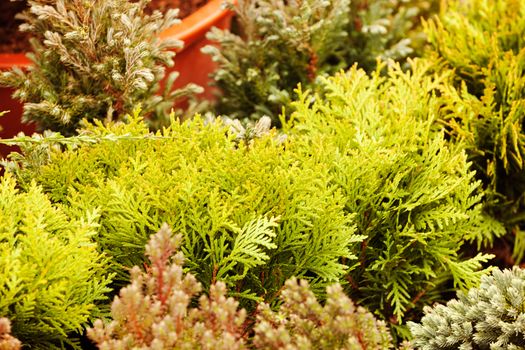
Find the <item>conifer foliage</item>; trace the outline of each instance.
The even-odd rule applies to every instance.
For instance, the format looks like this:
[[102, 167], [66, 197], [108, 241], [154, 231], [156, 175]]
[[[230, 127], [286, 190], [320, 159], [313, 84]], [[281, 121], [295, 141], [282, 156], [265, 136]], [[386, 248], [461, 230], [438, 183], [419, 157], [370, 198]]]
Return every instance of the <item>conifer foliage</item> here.
[[[67, 336], [73, 333], [81, 333], [91, 316], [99, 316], [101, 312], [97, 304], [104, 300], [109, 280], [106, 274], [107, 259], [98, 253], [92, 239], [96, 232], [98, 216], [94, 212], [82, 218], [74, 219], [68, 217], [61, 209], [53, 207], [48, 199], [36, 185], [31, 185], [27, 192], [19, 193], [15, 188], [15, 182], [10, 176], [0, 179], [0, 313], [11, 321], [13, 335], [32, 348], [41, 350], [60, 349], [67, 344], [75, 348], [79, 348], [77, 341]], [[9, 328], [2, 320], [3, 330], [0, 334], [5, 334]]]
[[294, 99], [293, 92], [298, 83], [308, 86], [314, 83], [317, 76], [349, 67], [356, 62], [368, 69], [373, 70], [377, 59], [403, 59], [413, 52], [413, 38], [409, 34], [417, 25], [417, 16], [431, 7], [433, 1], [419, 0], [412, 1], [390, 0], [364, 1], [334, 0], [327, 1], [305, 0], [298, 1], [278, 0], [239, 0], [236, 8], [240, 34], [214, 29], [207, 36], [218, 43], [218, 47], [209, 46], [204, 49], [219, 65], [219, 69], [213, 74], [216, 84], [223, 91], [218, 106], [218, 112], [234, 118], [258, 119], [265, 115], [270, 116], [274, 123], [278, 123], [281, 109]]
[[362, 349], [373, 350], [384, 350], [393, 348], [390, 334], [384, 322], [376, 320], [373, 315], [361, 307], [356, 307], [352, 301], [347, 297], [339, 284], [332, 285], [327, 288], [327, 299], [324, 306], [319, 303], [305, 280], [299, 281], [293, 278], [286, 282], [280, 297], [282, 302], [278, 312], [273, 312], [268, 304], [260, 304], [258, 308], [257, 323], [255, 327], [254, 345], [258, 349], [327, 349], [358, 350]]
[[490, 195], [487, 202], [487, 209], [505, 223], [515, 236], [514, 258], [518, 261], [522, 259], [525, 248], [524, 220], [525, 214], [525, 132], [523, 127], [525, 118], [525, 45], [523, 39], [525, 35], [525, 2], [518, 0], [481, 0], [463, 1], [447, 1], [448, 5], [439, 17], [425, 23], [426, 31], [433, 48], [432, 61], [437, 57], [445, 61], [446, 67], [455, 69], [455, 89], [450, 89], [443, 93], [447, 98], [450, 110], [447, 116], [443, 118], [453, 139], [465, 142], [478, 177], [482, 179]]
[[425, 308], [425, 314], [420, 323], [409, 322], [409, 326], [414, 337], [413, 343], [416, 348], [422, 350], [445, 349], [525, 349], [525, 271], [515, 266], [512, 270], [494, 270], [491, 275], [482, 277], [480, 288], [473, 288], [466, 293], [458, 292], [457, 299], [451, 300], [445, 305], [439, 305]]
[[158, 12], [146, 16], [144, 9], [148, 0], [132, 1], [124, 0], [60, 0], [53, 2], [42, 0], [27, 0], [29, 8], [23, 15], [25, 21], [20, 30], [32, 33], [33, 52], [30, 56], [34, 64], [26, 71], [15, 69], [0, 75], [0, 84], [17, 89], [14, 96], [24, 103], [24, 118], [26, 122], [35, 121], [42, 130], [50, 129], [73, 135], [82, 119], [110, 119], [119, 118], [141, 103], [146, 113], [151, 114], [153, 119], [161, 118], [171, 108], [174, 98], [197, 88], [189, 85], [186, 90], [170, 91], [175, 77], [175, 73], [168, 79], [162, 96], [155, 95], [159, 88], [159, 82], [165, 75], [165, 67], [173, 65], [174, 49], [182, 46], [181, 41], [169, 40], [161, 41], [158, 35], [162, 30], [177, 23], [176, 10], [170, 10], [164, 15]]
[[[436, 298], [442, 298], [442, 282], [452, 279], [456, 288], [463, 289], [476, 286], [482, 273], [481, 263], [487, 261], [489, 256], [481, 254], [469, 259], [463, 258], [459, 250], [465, 242], [472, 241], [481, 244], [503, 234], [504, 230], [499, 223], [482, 212], [480, 181], [476, 181], [462, 148], [447, 145], [442, 131], [433, 127], [435, 120], [442, 112], [440, 98], [431, 92], [446, 84], [448, 72], [441, 75], [432, 74], [432, 65], [419, 61], [414, 61], [411, 73], [404, 73], [399, 66], [390, 69], [386, 78], [377, 72], [368, 77], [363, 70], [355, 68], [323, 81], [318, 95], [298, 89], [298, 101], [293, 105], [296, 111], [285, 129], [298, 148], [298, 153], [305, 152], [329, 164], [332, 184], [343, 191], [345, 210], [354, 214], [358, 234], [365, 237], [358, 250], [353, 253], [359, 257], [358, 266], [347, 274], [348, 290], [352, 298], [396, 325], [401, 325], [404, 319], [417, 316], [423, 306]], [[406, 330], [395, 328], [403, 336], [407, 336]]]
[[187, 266], [207, 290], [216, 281], [223, 281], [244, 305], [250, 300], [274, 301], [286, 279], [295, 276], [310, 280], [313, 288], [323, 287], [330, 282], [337, 282], [354, 263], [356, 258], [350, 251], [363, 238], [355, 234], [351, 213], [343, 211], [344, 199], [338, 189], [331, 184], [326, 165], [305, 157], [301, 161], [270, 133], [248, 143], [240, 142], [219, 122], [205, 125], [200, 118], [180, 124], [175, 122], [161, 132], [151, 135], [141, 120], [132, 118], [131, 123], [92, 127], [80, 136], [67, 139], [71, 146], [64, 151], [51, 146], [47, 152], [40, 147], [47, 143], [55, 146], [52, 136], [32, 140], [34, 149], [25, 148], [25, 157], [19, 165], [24, 168], [16, 172], [24, 188], [34, 181], [42, 185], [53, 201], [63, 204], [73, 216], [98, 207], [101, 215], [99, 235], [95, 238], [103, 251], [113, 257], [113, 269], [119, 273], [118, 280], [122, 283], [128, 280], [127, 269], [143, 263], [143, 248], [151, 234], [157, 231], [165, 221], [185, 238], [182, 249], [187, 259]]

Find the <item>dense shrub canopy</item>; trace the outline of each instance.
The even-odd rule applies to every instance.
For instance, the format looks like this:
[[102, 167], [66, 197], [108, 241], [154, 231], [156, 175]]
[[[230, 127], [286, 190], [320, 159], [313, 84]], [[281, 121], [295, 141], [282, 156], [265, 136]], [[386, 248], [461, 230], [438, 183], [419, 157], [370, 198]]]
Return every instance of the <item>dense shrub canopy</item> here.
[[464, 259], [460, 253], [462, 244], [469, 241], [485, 243], [505, 232], [500, 224], [482, 212], [480, 182], [475, 180], [462, 148], [447, 145], [441, 130], [436, 130], [436, 119], [443, 113], [440, 98], [433, 93], [447, 84], [447, 73], [433, 74], [433, 66], [427, 62], [415, 61], [411, 73], [405, 73], [398, 67], [389, 70], [388, 77], [383, 77], [377, 72], [368, 77], [364, 71], [355, 68], [329, 79], [324, 79], [317, 94], [298, 91], [299, 101], [294, 104], [295, 112], [285, 130], [300, 154], [305, 154], [327, 164], [331, 178], [331, 183], [343, 192], [346, 212], [354, 213], [358, 233], [366, 238], [356, 253], [359, 257], [359, 265], [347, 275], [349, 293], [360, 302], [392, 322], [399, 323], [435, 298], [444, 290], [443, 282], [452, 279], [456, 288], [465, 289], [476, 284], [480, 275], [480, 263], [487, 260], [487, 256], [481, 254], [471, 259]]
[[[217, 280], [224, 281], [233, 294], [244, 298], [243, 305], [250, 299], [274, 302], [285, 280], [292, 276], [308, 279], [314, 292], [323, 295], [325, 284], [341, 280], [352, 297], [394, 325], [398, 334], [407, 336], [403, 320], [416, 317], [424, 304], [441, 299], [444, 283], [451, 281], [462, 290], [478, 284], [481, 265], [489, 256], [481, 254], [469, 259], [459, 253], [464, 242], [487, 243], [504, 231], [499, 223], [483, 213], [480, 203], [482, 192], [461, 148], [447, 145], [435, 122], [442, 112], [441, 100], [433, 92], [445, 88], [450, 73], [433, 74], [434, 65], [416, 61], [412, 73], [405, 73], [399, 67], [390, 69], [387, 77], [382, 77], [378, 71], [370, 77], [356, 68], [323, 81], [317, 94], [300, 91], [290, 123], [284, 121], [285, 140], [273, 131], [250, 141], [237, 138], [219, 122], [206, 124], [199, 118], [182, 124], [176, 123], [156, 134], [150, 134], [139, 119], [132, 117], [131, 123], [88, 127], [80, 137], [66, 139], [53, 135], [40, 139], [27, 139], [26, 154], [14, 171], [25, 189], [33, 180], [42, 185], [52, 200], [63, 205], [73, 216], [95, 207], [101, 212], [100, 247], [114, 258], [122, 282], [128, 278], [122, 267], [141, 265], [145, 241], [165, 220], [184, 236], [183, 251], [187, 258], [187, 265], [207, 289]], [[67, 149], [61, 150], [57, 142]]]
[[251, 143], [238, 142], [234, 135], [226, 136], [227, 129], [219, 124], [204, 125], [202, 120], [198, 118], [183, 124], [175, 123], [155, 135], [149, 134], [143, 121], [135, 120], [130, 124], [91, 128], [82, 136], [68, 141], [91, 139], [95, 144], [85, 144], [63, 151], [51, 150], [51, 154], [41, 153], [44, 158], [51, 157], [47, 165], [38, 166], [38, 147], [25, 158], [26, 166], [19, 174], [24, 188], [33, 180], [42, 185], [52, 200], [64, 205], [71, 214], [99, 207], [101, 225], [97, 239], [102, 250], [113, 257], [122, 282], [127, 280], [127, 274], [123, 268], [142, 264], [144, 246], [150, 234], [155, 233], [164, 221], [184, 236], [183, 250], [189, 268], [207, 289], [215, 280], [222, 280], [241, 297], [271, 301], [286, 279], [292, 276], [309, 279], [316, 288], [339, 280], [354, 262], [355, 258], [350, 249], [363, 238], [356, 235], [351, 213], [343, 211], [344, 198], [336, 186], [331, 183], [326, 164], [305, 157], [300, 160], [271, 134]]

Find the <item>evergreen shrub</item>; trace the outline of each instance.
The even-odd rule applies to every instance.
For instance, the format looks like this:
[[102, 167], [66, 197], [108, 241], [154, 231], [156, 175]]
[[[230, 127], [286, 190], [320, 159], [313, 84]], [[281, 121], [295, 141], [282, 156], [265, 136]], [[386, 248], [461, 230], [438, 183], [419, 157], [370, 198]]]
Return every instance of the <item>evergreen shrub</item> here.
[[486, 244], [505, 232], [501, 224], [483, 212], [481, 199], [483, 195], [479, 180], [474, 179], [475, 175], [462, 148], [447, 144], [443, 131], [436, 128], [435, 120], [443, 113], [440, 97], [434, 92], [447, 86], [450, 72], [433, 74], [435, 67], [426, 61], [413, 61], [411, 72], [404, 73], [399, 65], [389, 69], [388, 76], [383, 77], [379, 69], [370, 76], [355, 67], [332, 78], [322, 78], [317, 94], [297, 89], [298, 101], [293, 104], [295, 111], [284, 128], [298, 154], [318, 159], [329, 166], [330, 184], [343, 191], [345, 211], [355, 214], [357, 233], [365, 237], [358, 250], [353, 252], [359, 257], [359, 265], [347, 274], [348, 292], [351, 297], [392, 324], [396, 333], [405, 338], [409, 334], [402, 326], [405, 320], [416, 317], [424, 305], [444, 297], [448, 281], [453, 281], [454, 287], [463, 290], [476, 285], [484, 271], [480, 265], [490, 257], [480, 253], [470, 258], [463, 256], [460, 248], [467, 242]]
[[193, 306], [192, 301], [201, 291], [202, 287], [193, 275], [183, 271], [184, 256], [179, 250], [183, 239], [181, 235], [172, 235], [167, 225], [163, 225], [159, 231], [151, 237], [146, 249], [149, 262], [144, 273], [137, 267], [133, 267], [131, 284], [120, 291], [120, 296], [115, 298], [112, 307], [113, 320], [109, 322], [96, 321], [93, 328], [88, 330], [89, 337], [94, 340], [100, 349], [215, 349], [219, 350], [238, 349], [346, 349], [392, 349], [389, 334], [384, 322], [376, 321], [373, 316], [362, 308], [357, 308], [344, 294], [340, 285], [328, 287], [326, 304], [322, 307], [304, 279], [298, 282], [295, 278], [287, 281], [280, 294], [282, 304], [278, 313], [272, 312], [268, 304], [260, 304], [253, 330], [255, 335], [252, 342], [251, 330], [253, 321], [246, 318], [246, 311], [238, 308], [238, 302], [225, 296], [226, 289], [222, 281], [210, 286], [210, 296], [200, 295], [198, 305]]
[[[325, 285], [340, 281], [352, 298], [390, 323], [396, 336], [409, 337], [404, 321], [417, 318], [424, 305], [443, 298], [450, 285], [463, 290], [477, 285], [489, 255], [462, 256], [461, 249], [465, 243], [487, 244], [505, 232], [502, 225], [482, 211], [482, 190], [461, 147], [446, 142], [443, 130], [437, 130], [436, 121], [443, 112], [443, 104], [436, 92], [446, 88], [451, 72], [434, 73], [435, 66], [427, 61], [414, 61], [411, 73], [406, 73], [398, 66], [389, 69], [387, 78], [381, 75], [382, 66], [370, 76], [356, 68], [323, 81], [317, 94], [299, 90], [290, 122], [283, 119], [285, 140], [274, 131], [243, 143], [220, 122], [205, 124], [200, 118], [180, 124], [175, 122], [161, 132], [151, 135], [135, 115], [128, 124], [89, 127], [81, 136], [66, 139], [58, 135], [22, 139], [24, 153], [11, 168], [25, 189], [33, 180], [41, 185], [52, 200], [63, 205], [73, 216], [95, 207], [101, 210], [101, 228], [97, 241], [119, 266], [129, 268], [143, 263], [143, 247], [149, 236], [166, 221], [184, 236], [183, 250], [189, 271], [195, 274], [206, 290], [216, 281], [224, 281], [233, 295], [240, 297], [242, 306], [255, 307], [246, 300], [275, 302], [280, 288], [292, 276], [308, 280], [315, 294], [324, 299]], [[125, 269], [120, 269], [120, 281], [126, 281]]]
[[[97, 231], [98, 214], [93, 212], [78, 218], [71, 218], [62, 210], [52, 205], [45, 194], [35, 184], [31, 184], [25, 192], [19, 192], [12, 177], [4, 176], [0, 181], [0, 313], [10, 320], [13, 335], [32, 348], [41, 350], [60, 349], [67, 345], [79, 350], [78, 341], [69, 336], [75, 333], [81, 334], [84, 327], [92, 317], [102, 315], [103, 310], [99, 305], [106, 297], [110, 280], [106, 270], [107, 259], [97, 252], [96, 246], [92, 241]], [[8, 333], [9, 327], [2, 321], [2, 334]]]
[[143, 263], [144, 246], [151, 234], [157, 231], [164, 221], [185, 237], [182, 249], [187, 259], [187, 265], [207, 290], [214, 281], [224, 281], [234, 295], [240, 296], [244, 304], [251, 299], [272, 302], [285, 280], [293, 276], [309, 280], [314, 288], [324, 287], [328, 282], [337, 282], [356, 261], [351, 248], [363, 239], [355, 233], [352, 215], [343, 210], [344, 199], [340, 191], [331, 181], [326, 164], [311, 161], [309, 155], [299, 161], [272, 132], [251, 142], [241, 142], [219, 122], [205, 125], [200, 118], [180, 124], [174, 121], [170, 126], [155, 134], [150, 134], [142, 121], [133, 117], [129, 124], [91, 127], [78, 137], [62, 138], [68, 149], [62, 151], [56, 147], [59, 136], [51, 135], [38, 139], [25, 138], [34, 145], [26, 148], [17, 173], [22, 187], [26, 188], [33, 181], [41, 184], [52, 200], [63, 205], [73, 216], [98, 207], [101, 216], [99, 234], [95, 237], [101, 250], [112, 256], [120, 283], [128, 281], [127, 269]]
[[427, 350], [438, 349], [461, 349], [525, 349], [525, 272], [515, 266], [513, 269], [501, 270], [497, 269], [490, 275], [482, 277], [479, 288], [473, 288], [466, 293], [458, 292], [457, 299], [449, 300], [446, 305], [439, 305], [425, 308], [425, 314], [420, 323], [410, 322], [409, 326], [414, 338], [412, 342], [417, 349]]
[[525, 223], [525, 178], [524, 174], [525, 134], [523, 127], [525, 116], [525, 45], [523, 39], [525, 35], [525, 2], [518, 0], [480, 0], [464, 1], [454, 0], [449, 2], [440, 16], [424, 23], [432, 47], [431, 60], [442, 59], [447, 67], [455, 70], [455, 87], [442, 92], [450, 109], [442, 118], [453, 140], [465, 142], [473, 168], [489, 193], [486, 209], [505, 223], [515, 236], [514, 257], [516, 262], [522, 259], [525, 249], [525, 235], [522, 231]]
[[314, 84], [317, 76], [333, 73], [342, 68], [347, 68], [356, 62], [371, 71], [376, 67], [376, 59], [403, 59], [412, 54], [417, 39], [418, 15], [431, 10], [435, 1], [418, 0], [410, 1], [397, 0], [357, 1], [342, 0], [326, 1], [240, 0], [236, 6], [239, 33], [213, 29], [207, 36], [219, 46], [207, 46], [204, 51], [210, 54], [219, 65], [219, 69], [213, 74], [216, 84], [222, 92], [217, 108], [218, 112], [234, 118], [257, 120], [266, 114], [278, 126], [281, 109], [294, 99], [293, 92], [298, 83], [307, 86]]
[[124, 0], [96, 0], [92, 1], [64, 0], [53, 1], [43, 0], [27, 0], [29, 7], [22, 15], [24, 22], [20, 29], [31, 34], [33, 51], [30, 55], [33, 65], [25, 71], [17, 68], [0, 74], [0, 85], [16, 88], [14, 97], [24, 102], [23, 120], [36, 123], [41, 130], [51, 129], [69, 135], [74, 134], [82, 119], [113, 119], [131, 112], [135, 105], [141, 102], [145, 113], [150, 114], [153, 122], [160, 122], [171, 108], [175, 99], [192, 91], [201, 91], [197, 87], [190, 85], [183, 89], [170, 91], [178, 73], [173, 73], [168, 77], [161, 95], [156, 94], [160, 89], [159, 83], [165, 77], [165, 68], [173, 65], [174, 49], [182, 47], [182, 42], [175, 40], [162, 40], [157, 36], [163, 30], [177, 23], [177, 10], [170, 10], [164, 15], [157, 11], [150, 15], [144, 14], [144, 9], [149, 0], [132, 1]]

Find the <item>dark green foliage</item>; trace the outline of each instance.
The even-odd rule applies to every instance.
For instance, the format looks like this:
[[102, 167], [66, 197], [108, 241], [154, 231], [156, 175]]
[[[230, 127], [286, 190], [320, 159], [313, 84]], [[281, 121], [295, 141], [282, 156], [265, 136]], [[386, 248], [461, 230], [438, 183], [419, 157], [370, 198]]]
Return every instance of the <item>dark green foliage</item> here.
[[377, 66], [377, 58], [384, 61], [393, 60], [405, 63], [407, 58], [421, 55], [426, 38], [422, 30], [420, 18], [428, 17], [433, 13], [437, 13], [439, 1], [435, 0], [355, 0], [350, 2], [349, 22], [347, 27], [348, 39], [345, 43], [344, 58], [347, 67], [357, 63], [362, 68], [369, 72], [374, 70]]
[[457, 298], [444, 304], [425, 308], [425, 316], [421, 319], [421, 324], [410, 322], [409, 326], [414, 337], [413, 343], [418, 349], [427, 350], [439, 349], [444, 350], [461, 350], [474, 349], [509, 350], [525, 349], [525, 272], [515, 266], [512, 270], [496, 270], [489, 276], [482, 276], [480, 288], [474, 288], [465, 293], [459, 292]]
[[34, 140], [35, 146], [28, 148], [17, 173], [24, 188], [33, 180], [42, 185], [53, 201], [61, 203], [74, 215], [98, 207], [101, 215], [99, 234], [96, 238], [102, 250], [114, 258], [122, 281], [128, 281], [125, 267], [142, 266], [144, 246], [150, 234], [158, 230], [162, 222], [167, 222], [184, 237], [183, 249], [189, 270], [201, 281], [206, 289], [215, 281], [224, 281], [233, 294], [250, 299], [273, 301], [285, 280], [292, 276], [308, 279], [314, 288], [338, 281], [355, 262], [350, 249], [363, 238], [355, 235], [351, 213], [344, 213], [342, 193], [333, 185], [326, 164], [310, 160], [309, 155], [300, 160], [270, 133], [250, 143], [238, 142], [234, 135], [226, 136], [227, 129], [219, 123], [205, 124], [198, 118], [180, 125], [174, 121], [171, 126], [154, 135], [148, 133], [145, 125], [135, 119], [128, 125], [119, 124], [106, 127], [92, 127], [79, 137], [61, 140], [79, 144], [63, 152], [54, 147], [45, 150], [45, 144], [56, 144], [57, 136]]
[[[131, 111], [137, 103], [142, 103], [145, 113], [152, 114], [153, 121], [162, 118], [172, 106], [173, 100], [185, 91], [170, 91], [175, 75], [169, 78], [163, 96], [154, 95], [159, 89], [159, 82], [164, 77], [166, 66], [173, 66], [174, 49], [181, 46], [182, 42], [171, 40], [162, 41], [157, 37], [161, 31], [177, 22], [175, 9], [168, 11], [164, 17], [158, 11], [150, 16], [144, 14], [144, 8], [148, 0], [132, 2], [125, 0], [98, 0], [92, 1], [70, 0], [60, 0], [52, 2], [45, 0], [28, 0], [29, 8], [24, 15], [25, 22], [20, 29], [31, 33], [33, 50], [31, 57], [34, 65], [26, 71], [15, 69], [0, 75], [0, 85], [16, 88], [14, 96], [24, 102], [24, 120], [37, 122], [41, 130], [50, 129], [73, 135], [82, 119], [103, 119], [110, 120]], [[195, 90], [195, 87], [189, 86], [186, 90]]]
[[[295, 112], [284, 129], [298, 148], [298, 153], [305, 152], [330, 166], [331, 184], [342, 190], [345, 198], [345, 211], [356, 214], [357, 233], [366, 237], [355, 254], [359, 256], [359, 266], [347, 275], [349, 296], [395, 325], [402, 325], [403, 321], [417, 316], [423, 306], [433, 300], [443, 298], [444, 282], [453, 280], [455, 288], [466, 289], [476, 285], [482, 272], [480, 264], [490, 257], [480, 254], [470, 259], [463, 258], [460, 252], [464, 242], [473, 241], [482, 244], [505, 232], [499, 223], [483, 214], [480, 201], [482, 197], [479, 181], [474, 181], [474, 175], [461, 148], [447, 145], [442, 132], [434, 130], [435, 119], [442, 113], [440, 99], [432, 92], [446, 85], [448, 72], [442, 75], [431, 75], [430, 66], [418, 61], [413, 63], [411, 73], [405, 73], [398, 67], [389, 70], [387, 79], [377, 72], [368, 77], [364, 71], [354, 68], [333, 78], [323, 79], [319, 95], [298, 90], [299, 101], [294, 104]], [[403, 336], [408, 336], [402, 328], [395, 328]]]
[[314, 294], [310, 291], [307, 281], [292, 279], [287, 281], [280, 297], [282, 301], [278, 312], [273, 312], [267, 304], [259, 305], [255, 331], [254, 344], [256, 349], [266, 350], [283, 349], [305, 349], [376, 350], [392, 349], [391, 337], [384, 322], [376, 320], [373, 315], [361, 307], [356, 307], [350, 299], [345, 295], [341, 286], [337, 284], [327, 288], [327, 299], [324, 306], [319, 303]]
[[223, 92], [217, 108], [219, 113], [242, 119], [257, 119], [265, 115], [270, 116], [274, 123], [279, 123], [278, 114], [293, 98], [293, 91], [299, 82], [304, 86], [311, 86], [319, 75], [335, 72], [341, 68], [349, 67], [356, 62], [370, 70], [375, 68], [377, 59], [402, 59], [412, 53], [414, 40], [410, 35], [418, 24], [417, 16], [428, 9], [435, 1], [416, 0], [412, 1], [393, 0], [359, 1], [340, 0], [320, 1], [310, 0], [296, 1], [274, 0], [239, 0], [237, 7], [240, 35], [216, 29], [209, 34], [209, 38], [218, 43], [218, 47], [208, 46], [206, 50], [220, 66], [214, 74], [214, 79]]
[[179, 250], [182, 240], [182, 235], [173, 236], [168, 226], [164, 224], [159, 232], [152, 236], [146, 247], [146, 254], [149, 261], [146, 273], [136, 266], [132, 270], [131, 284], [121, 289], [119, 296], [115, 297], [112, 306], [112, 322], [105, 324], [100, 320], [95, 321], [94, 328], [88, 330], [88, 335], [101, 350], [129, 350], [133, 349], [152, 350], [185, 349], [190, 350], [199, 349], [232, 350], [247, 349], [242, 338], [243, 324], [246, 317], [245, 309], [238, 311], [238, 302], [232, 298], [225, 298], [226, 289], [222, 281], [210, 287], [210, 296], [200, 295], [199, 306], [195, 308], [190, 306], [192, 300], [201, 293], [201, 286], [194, 276], [183, 272], [184, 256]]
[[218, 87], [224, 92], [219, 102], [218, 111], [236, 118], [258, 119], [264, 115], [270, 116], [275, 123], [283, 105], [287, 105], [292, 97], [292, 90], [300, 83], [312, 83], [317, 75], [331, 68], [331, 59], [338, 61], [344, 46], [347, 34], [349, 0], [320, 1], [310, 0], [301, 1], [263, 0], [240, 0], [236, 6], [238, 19], [242, 32], [242, 36], [218, 29], [213, 30], [207, 35], [210, 39], [219, 43], [219, 47], [210, 46], [205, 49], [221, 67], [213, 75]]
[[439, 57], [443, 59], [447, 67], [455, 69], [456, 88], [442, 92], [450, 108], [449, 114], [442, 120], [447, 124], [452, 139], [465, 142], [478, 177], [482, 179], [490, 195], [487, 199], [487, 210], [506, 223], [509, 229], [515, 236], [514, 258], [518, 261], [522, 259], [525, 248], [525, 236], [523, 232], [525, 213], [525, 175], [524, 171], [525, 137], [523, 126], [525, 119], [525, 10], [525, 2], [520, 0], [482, 0], [460, 1], [448, 1], [448, 6], [439, 17], [425, 24], [434, 54], [431, 58]]
[[81, 333], [84, 326], [92, 316], [100, 316], [100, 309], [96, 304], [105, 299], [109, 279], [105, 276], [107, 260], [97, 252], [96, 247], [92, 240], [96, 233], [98, 216], [95, 212], [75, 219], [69, 217], [59, 208], [54, 207], [38, 186], [31, 184], [25, 193], [19, 193], [15, 188], [15, 181], [10, 177], [3, 177], [0, 181], [0, 313], [11, 320], [13, 335], [32, 348], [41, 350], [60, 349], [66, 344], [79, 349], [77, 341], [67, 336], [73, 333]]

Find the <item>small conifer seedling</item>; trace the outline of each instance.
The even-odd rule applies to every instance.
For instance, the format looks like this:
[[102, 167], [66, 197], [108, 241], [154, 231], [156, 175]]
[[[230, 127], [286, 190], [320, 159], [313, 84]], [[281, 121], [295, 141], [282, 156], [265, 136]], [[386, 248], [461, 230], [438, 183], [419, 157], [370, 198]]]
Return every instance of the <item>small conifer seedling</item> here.
[[293, 278], [286, 282], [280, 297], [282, 302], [277, 312], [272, 311], [268, 304], [259, 304], [255, 329], [254, 345], [258, 349], [327, 349], [358, 350], [362, 349], [375, 350], [385, 350], [393, 348], [390, 334], [384, 322], [376, 320], [373, 315], [361, 307], [356, 307], [352, 301], [347, 297], [339, 284], [332, 285], [327, 288], [327, 298], [324, 306], [319, 303], [306, 281]]
[[13, 96], [24, 103], [23, 119], [27, 122], [36, 122], [41, 130], [50, 129], [69, 135], [74, 134], [81, 120], [103, 119], [108, 120], [121, 118], [138, 104], [142, 104], [144, 110], [154, 122], [163, 118], [172, 106], [174, 100], [181, 95], [199, 89], [191, 85], [182, 90], [170, 91], [177, 73], [172, 73], [167, 80], [162, 95], [157, 94], [160, 88], [159, 82], [164, 78], [166, 67], [173, 65], [174, 50], [183, 44], [177, 40], [161, 40], [157, 34], [178, 22], [176, 10], [168, 10], [164, 16], [158, 10], [151, 15], [143, 13], [148, 0], [132, 1], [124, 0], [60, 0], [51, 2], [46, 0], [27, 0], [29, 8], [21, 15], [24, 20], [21, 30], [31, 33], [33, 52], [29, 55], [34, 64], [26, 71], [16, 69], [0, 74], [0, 84], [17, 89]]
[[359, 0], [352, 1], [346, 0], [321, 1], [315, 0], [291, 1], [279, 0], [239, 0], [236, 8], [240, 34], [214, 28], [207, 36], [219, 46], [207, 46], [204, 51], [210, 54], [220, 67], [213, 75], [216, 84], [222, 92], [217, 108], [219, 113], [235, 118], [256, 120], [265, 115], [271, 117], [274, 125], [279, 125], [282, 108], [290, 109], [289, 102], [294, 99], [293, 91], [300, 82], [303, 87], [315, 85], [316, 77], [323, 74], [331, 74], [342, 68], [347, 68], [356, 63], [368, 70], [374, 70], [378, 59], [403, 59], [413, 53], [414, 42], [419, 40], [411, 33], [419, 33], [417, 16], [431, 9], [436, 0], [377, 0], [373, 1]]
[[242, 328], [246, 315], [245, 310], [238, 310], [238, 302], [225, 296], [226, 290], [224, 283], [220, 282], [210, 287], [210, 296], [201, 295], [196, 309], [190, 306], [194, 297], [201, 293], [202, 288], [193, 275], [183, 272], [184, 255], [179, 251], [182, 240], [182, 235], [173, 235], [166, 223], [150, 240], [146, 247], [146, 254], [149, 261], [145, 272], [135, 265], [131, 274], [131, 284], [123, 288], [112, 304], [112, 320], [108, 325], [99, 320], [95, 321], [94, 328], [88, 330], [88, 335], [101, 349], [108, 350], [142, 349], [146, 350], [167, 349], [197, 349], [236, 350], [247, 349], [242, 338]]

